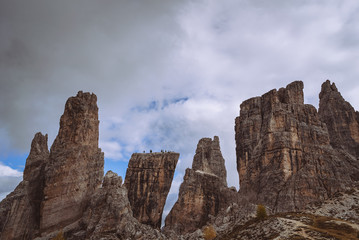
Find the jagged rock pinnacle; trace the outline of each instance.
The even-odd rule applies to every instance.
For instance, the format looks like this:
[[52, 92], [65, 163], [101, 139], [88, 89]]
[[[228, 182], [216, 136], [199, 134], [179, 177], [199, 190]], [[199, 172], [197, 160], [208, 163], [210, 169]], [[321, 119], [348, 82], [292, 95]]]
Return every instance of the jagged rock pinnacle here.
[[160, 230], [163, 210], [166, 201], [167, 195], [170, 189], [179, 156], [179, 153], [169, 152], [167, 153], [134, 153], [131, 158], [126, 172], [125, 185], [128, 190], [128, 197], [130, 202], [134, 217], [142, 223], [147, 224]]
[[81, 217], [85, 206], [88, 204], [88, 199], [101, 184], [103, 176], [104, 155], [98, 147], [99, 129], [97, 98], [95, 94], [85, 93], [79, 91], [76, 97], [70, 97], [66, 103], [64, 113], [61, 117], [59, 132], [51, 148], [49, 162], [46, 166], [45, 173], [45, 180], [44, 199], [41, 211], [41, 225], [40, 227], [42, 232], [61, 227]]
[[[336, 151], [331, 147], [329, 139], [330, 135], [326, 126], [323, 114], [319, 117], [316, 109], [312, 106], [303, 103], [303, 82], [297, 81], [278, 91], [274, 89], [261, 96], [247, 100], [241, 104], [240, 116], [235, 120], [237, 163], [240, 181], [240, 194], [250, 196], [253, 202], [264, 204], [271, 208], [273, 212], [292, 211], [303, 209], [309, 202], [322, 200], [329, 197], [335, 192], [349, 186], [352, 181], [346, 172], [352, 172], [350, 160], [343, 161]], [[340, 96], [335, 85], [327, 81], [322, 87], [321, 99], [334, 94]], [[332, 105], [334, 113], [337, 107]], [[325, 102], [330, 102], [331, 96]]]

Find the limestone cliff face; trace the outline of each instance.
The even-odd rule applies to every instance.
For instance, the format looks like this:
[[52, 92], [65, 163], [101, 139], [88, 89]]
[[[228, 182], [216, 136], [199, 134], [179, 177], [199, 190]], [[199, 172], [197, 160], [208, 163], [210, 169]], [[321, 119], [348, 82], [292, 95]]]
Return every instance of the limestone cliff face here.
[[320, 99], [319, 110], [318, 110], [320, 118], [327, 126], [329, 133], [330, 138], [330, 142], [333, 147], [337, 149], [346, 151], [359, 159], [359, 113], [355, 111], [353, 107], [348, 102], [344, 100], [334, 83], [331, 84], [329, 80], [328, 80], [322, 84], [321, 91], [319, 95]]
[[165, 220], [165, 228], [167, 232], [171, 230], [181, 234], [193, 232], [206, 224], [210, 218], [210, 215], [216, 216], [219, 211], [233, 201], [237, 193], [227, 188], [226, 179], [226, 172], [224, 164], [224, 160], [220, 151], [219, 138], [214, 136], [214, 140], [207, 138], [202, 139], [198, 142], [196, 153], [193, 160], [192, 169], [186, 169], [186, 171], [183, 182], [180, 187], [178, 199]]
[[87, 204], [89, 198], [101, 184], [103, 176], [104, 155], [98, 147], [99, 127], [97, 100], [96, 94], [84, 93], [80, 91], [76, 97], [70, 97], [66, 103], [64, 113], [60, 120], [60, 127], [59, 132], [51, 148], [49, 160], [45, 170], [45, 179], [44, 198], [41, 209], [41, 221], [40, 226], [41, 232], [45, 232], [49, 230], [58, 229], [80, 218]]
[[128, 191], [128, 196], [134, 217], [142, 223], [147, 224], [158, 229], [161, 227], [161, 220], [164, 207], [168, 193], [170, 189], [179, 156], [179, 153], [168, 152], [164, 153], [134, 153], [130, 159], [125, 179], [125, 186]]
[[236, 120], [235, 132], [236, 136], [237, 165], [240, 181], [240, 193], [249, 197], [255, 202], [264, 204], [271, 208], [273, 212], [299, 210], [304, 208], [306, 204], [312, 201], [320, 201], [330, 196], [338, 190], [343, 189], [351, 184], [352, 180], [347, 174], [347, 170], [351, 168], [349, 162], [344, 160], [330, 145], [330, 136], [326, 124], [322, 122], [314, 106], [303, 104], [303, 83], [298, 81], [290, 84], [285, 88], [270, 91], [262, 96], [249, 99], [241, 104], [240, 116]]
[[47, 143], [47, 135], [42, 135], [41, 133], [37, 133], [32, 141], [30, 153], [27, 159], [23, 177], [23, 180], [12, 193], [7, 196], [0, 204], [0, 239], [32, 239], [34, 235], [38, 233], [40, 221], [40, 207], [43, 195], [44, 175], [44, 170], [49, 154]]

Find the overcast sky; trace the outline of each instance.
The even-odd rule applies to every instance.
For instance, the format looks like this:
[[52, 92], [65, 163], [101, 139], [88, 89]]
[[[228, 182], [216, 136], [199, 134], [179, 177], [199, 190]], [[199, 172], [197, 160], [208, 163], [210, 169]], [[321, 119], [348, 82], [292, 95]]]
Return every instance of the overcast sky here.
[[219, 136], [228, 174], [228, 184], [238, 187], [238, 175], [236, 169], [234, 130], [234, 119], [239, 113], [239, 104], [248, 98], [261, 95], [274, 88], [284, 87], [292, 81], [300, 80], [304, 82], [305, 102], [318, 106], [318, 96], [321, 84], [327, 79], [334, 81], [345, 99], [351, 103], [355, 109], [359, 109], [359, 6], [358, 0], [223, 0], [219, 1], [203, 0], [151, 0], [147, 1], [128, 0], [112, 1], [76, 0], [41, 1], [35, 0], [0, 0], [0, 199], [13, 189], [21, 178], [23, 169], [33, 136], [38, 131], [49, 134], [49, 147], [56, 136], [66, 100], [80, 90], [94, 92], [98, 98], [100, 125], [100, 146], [105, 154], [105, 170], [111, 169], [124, 177], [128, 160], [133, 152], [171, 150], [181, 154], [171, 192], [175, 195], [182, 180], [185, 168], [190, 167], [198, 140], [203, 137]]

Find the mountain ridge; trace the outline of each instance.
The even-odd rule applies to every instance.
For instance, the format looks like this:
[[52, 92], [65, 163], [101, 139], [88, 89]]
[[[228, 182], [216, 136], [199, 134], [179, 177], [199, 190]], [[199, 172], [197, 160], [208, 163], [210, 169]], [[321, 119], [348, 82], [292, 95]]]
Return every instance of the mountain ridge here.
[[[61, 232], [67, 239], [207, 239], [206, 229], [213, 229], [217, 239], [290, 239], [294, 238], [323, 239], [328, 236], [334, 239], [355, 239], [359, 230], [358, 208], [359, 196], [359, 113], [343, 98], [335, 85], [328, 80], [321, 85], [319, 109], [304, 103], [303, 82], [295, 81], [283, 88], [271, 90], [259, 97], [250, 98], [241, 104], [240, 114], [235, 121], [235, 135], [238, 171], [240, 180], [240, 191], [227, 187], [226, 171], [218, 137], [200, 139], [193, 160], [192, 169], [187, 169], [177, 202], [165, 220], [166, 226], [159, 230], [164, 205], [178, 160], [179, 153], [143, 153], [132, 156], [124, 183], [121, 177], [110, 171], [103, 173], [104, 155], [98, 145], [99, 128], [97, 98], [95, 94], [79, 92], [75, 97], [70, 97], [66, 103], [64, 113], [61, 117], [59, 133], [49, 151], [47, 145], [47, 135], [35, 134], [26, 163], [23, 180], [12, 193], [0, 202], [0, 239], [52, 239]], [[255, 215], [257, 204], [264, 204], [270, 217], [260, 222]], [[332, 228], [341, 224], [349, 232], [341, 238]], [[349, 206], [344, 211], [341, 205]]]

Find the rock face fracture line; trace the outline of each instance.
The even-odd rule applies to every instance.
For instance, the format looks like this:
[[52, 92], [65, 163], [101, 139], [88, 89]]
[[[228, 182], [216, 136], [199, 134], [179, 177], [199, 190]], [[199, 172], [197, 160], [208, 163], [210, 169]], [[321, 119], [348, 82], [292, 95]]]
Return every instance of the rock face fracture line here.
[[[319, 114], [313, 106], [304, 103], [303, 84], [300, 80], [278, 90], [272, 90], [261, 96], [244, 101], [241, 105], [240, 116], [235, 120], [237, 165], [240, 182], [240, 195], [253, 196], [252, 202], [264, 204], [278, 212], [301, 210], [309, 203], [330, 197], [334, 193], [352, 185], [354, 176], [358, 175], [358, 158], [356, 154], [359, 149], [358, 144], [352, 136], [356, 136], [357, 128], [357, 115], [352, 107], [341, 96], [334, 84], [330, 85], [330, 81], [324, 82], [320, 96], [320, 103]], [[346, 148], [354, 157], [346, 158], [339, 152]], [[295, 161], [296, 169], [294, 169], [293, 154], [295, 154]]]
[[128, 191], [128, 195], [133, 214], [133, 216], [140, 222], [149, 225], [160, 230], [163, 211], [167, 196], [171, 186], [175, 170], [179, 157], [179, 153], [169, 152], [165, 153], [134, 153], [131, 157], [126, 173], [125, 184], [124, 184]]

